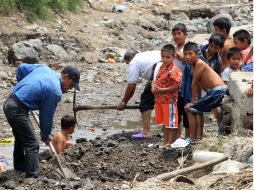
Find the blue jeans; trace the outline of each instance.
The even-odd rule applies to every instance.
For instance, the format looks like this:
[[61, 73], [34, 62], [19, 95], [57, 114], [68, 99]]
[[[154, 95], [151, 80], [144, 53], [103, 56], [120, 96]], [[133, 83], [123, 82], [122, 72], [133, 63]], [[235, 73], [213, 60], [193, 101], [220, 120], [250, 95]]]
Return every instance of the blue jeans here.
[[28, 116], [28, 109], [15, 95], [11, 94], [7, 99], [4, 104], [3, 109], [9, 123], [12, 128], [12, 131], [15, 138], [14, 147], [13, 159], [14, 165], [14, 169], [18, 171], [26, 172], [26, 177], [30, 177], [37, 178], [39, 175], [39, 143], [36, 137], [34, 129], [30, 120]]

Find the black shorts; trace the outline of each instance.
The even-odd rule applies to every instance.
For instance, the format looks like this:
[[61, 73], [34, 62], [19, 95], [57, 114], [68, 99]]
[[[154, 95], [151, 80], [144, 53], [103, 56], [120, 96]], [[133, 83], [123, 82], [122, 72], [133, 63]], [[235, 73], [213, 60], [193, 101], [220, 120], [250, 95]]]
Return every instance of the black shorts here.
[[142, 91], [139, 107], [141, 113], [148, 110], [153, 110], [154, 108], [155, 101], [154, 100], [154, 96], [151, 90], [151, 83], [149, 80], [146, 84], [146, 85], [143, 92]]
[[184, 109], [184, 98], [180, 96], [180, 92], [178, 95], [177, 109], [178, 107], [178, 124], [181, 123], [182, 119], [183, 121], [183, 125], [185, 128], [189, 128], [189, 124], [187, 116], [187, 114]]

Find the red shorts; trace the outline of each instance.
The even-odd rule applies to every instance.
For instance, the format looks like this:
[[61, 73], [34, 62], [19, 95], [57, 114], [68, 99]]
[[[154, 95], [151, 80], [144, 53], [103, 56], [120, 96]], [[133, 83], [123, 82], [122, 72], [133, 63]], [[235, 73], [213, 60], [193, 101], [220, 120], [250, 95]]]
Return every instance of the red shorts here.
[[167, 128], [178, 128], [178, 115], [177, 104], [167, 104], [155, 103], [155, 124], [158, 125], [163, 125]]

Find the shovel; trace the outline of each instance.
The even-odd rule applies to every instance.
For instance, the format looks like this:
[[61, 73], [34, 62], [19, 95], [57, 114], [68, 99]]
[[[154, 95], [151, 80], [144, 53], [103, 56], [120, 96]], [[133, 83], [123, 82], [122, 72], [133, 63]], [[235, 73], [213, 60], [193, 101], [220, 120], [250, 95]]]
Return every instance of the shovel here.
[[[60, 168], [60, 172], [57, 168], [57, 172], [61, 175], [66, 179], [71, 178], [75, 178], [77, 177], [72, 171], [67, 168], [64, 168], [62, 165], [58, 155], [55, 150], [54, 145], [53, 147], [52, 141], [49, 141], [49, 145], [50, 149], [53, 153], [56, 160], [59, 168]], [[37, 114], [36, 115], [35, 111], [31, 111], [32, 115], [34, 118], [38, 126], [39, 126], [39, 120]]]

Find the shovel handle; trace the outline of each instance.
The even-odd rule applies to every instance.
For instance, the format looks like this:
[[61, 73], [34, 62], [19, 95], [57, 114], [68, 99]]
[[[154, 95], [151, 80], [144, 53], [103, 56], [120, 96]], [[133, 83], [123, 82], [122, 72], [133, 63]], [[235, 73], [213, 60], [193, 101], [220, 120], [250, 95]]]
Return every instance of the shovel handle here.
[[[57, 163], [65, 179], [66, 178], [67, 178], [68, 175], [66, 174], [65, 170], [64, 170], [58, 155], [57, 154], [51, 140], [50, 139], [49, 144], [50, 150], [53, 152], [55, 159], [56, 157]], [[34, 118], [38, 126], [39, 126], [39, 119], [36, 113], [34, 112], [36, 111], [31, 111], [32, 115]]]
[[[74, 108], [74, 112], [75, 110], [76, 112], [82, 110], [89, 110], [100, 109], [104, 110], [105, 109], [116, 109], [116, 106], [110, 105], [103, 105], [99, 106], [77, 106]], [[137, 105], [128, 105], [123, 109], [139, 109], [139, 106]]]
[[53, 153], [57, 161], [57, 163], [64, 177], [67, 178], [68, 175], [66, 174], [65, 170], [64, 170], [58, 155], [55, 150], [54, 145], [53, 147], [52, 141], [49, 141], [49, 145], [50, 149]]

